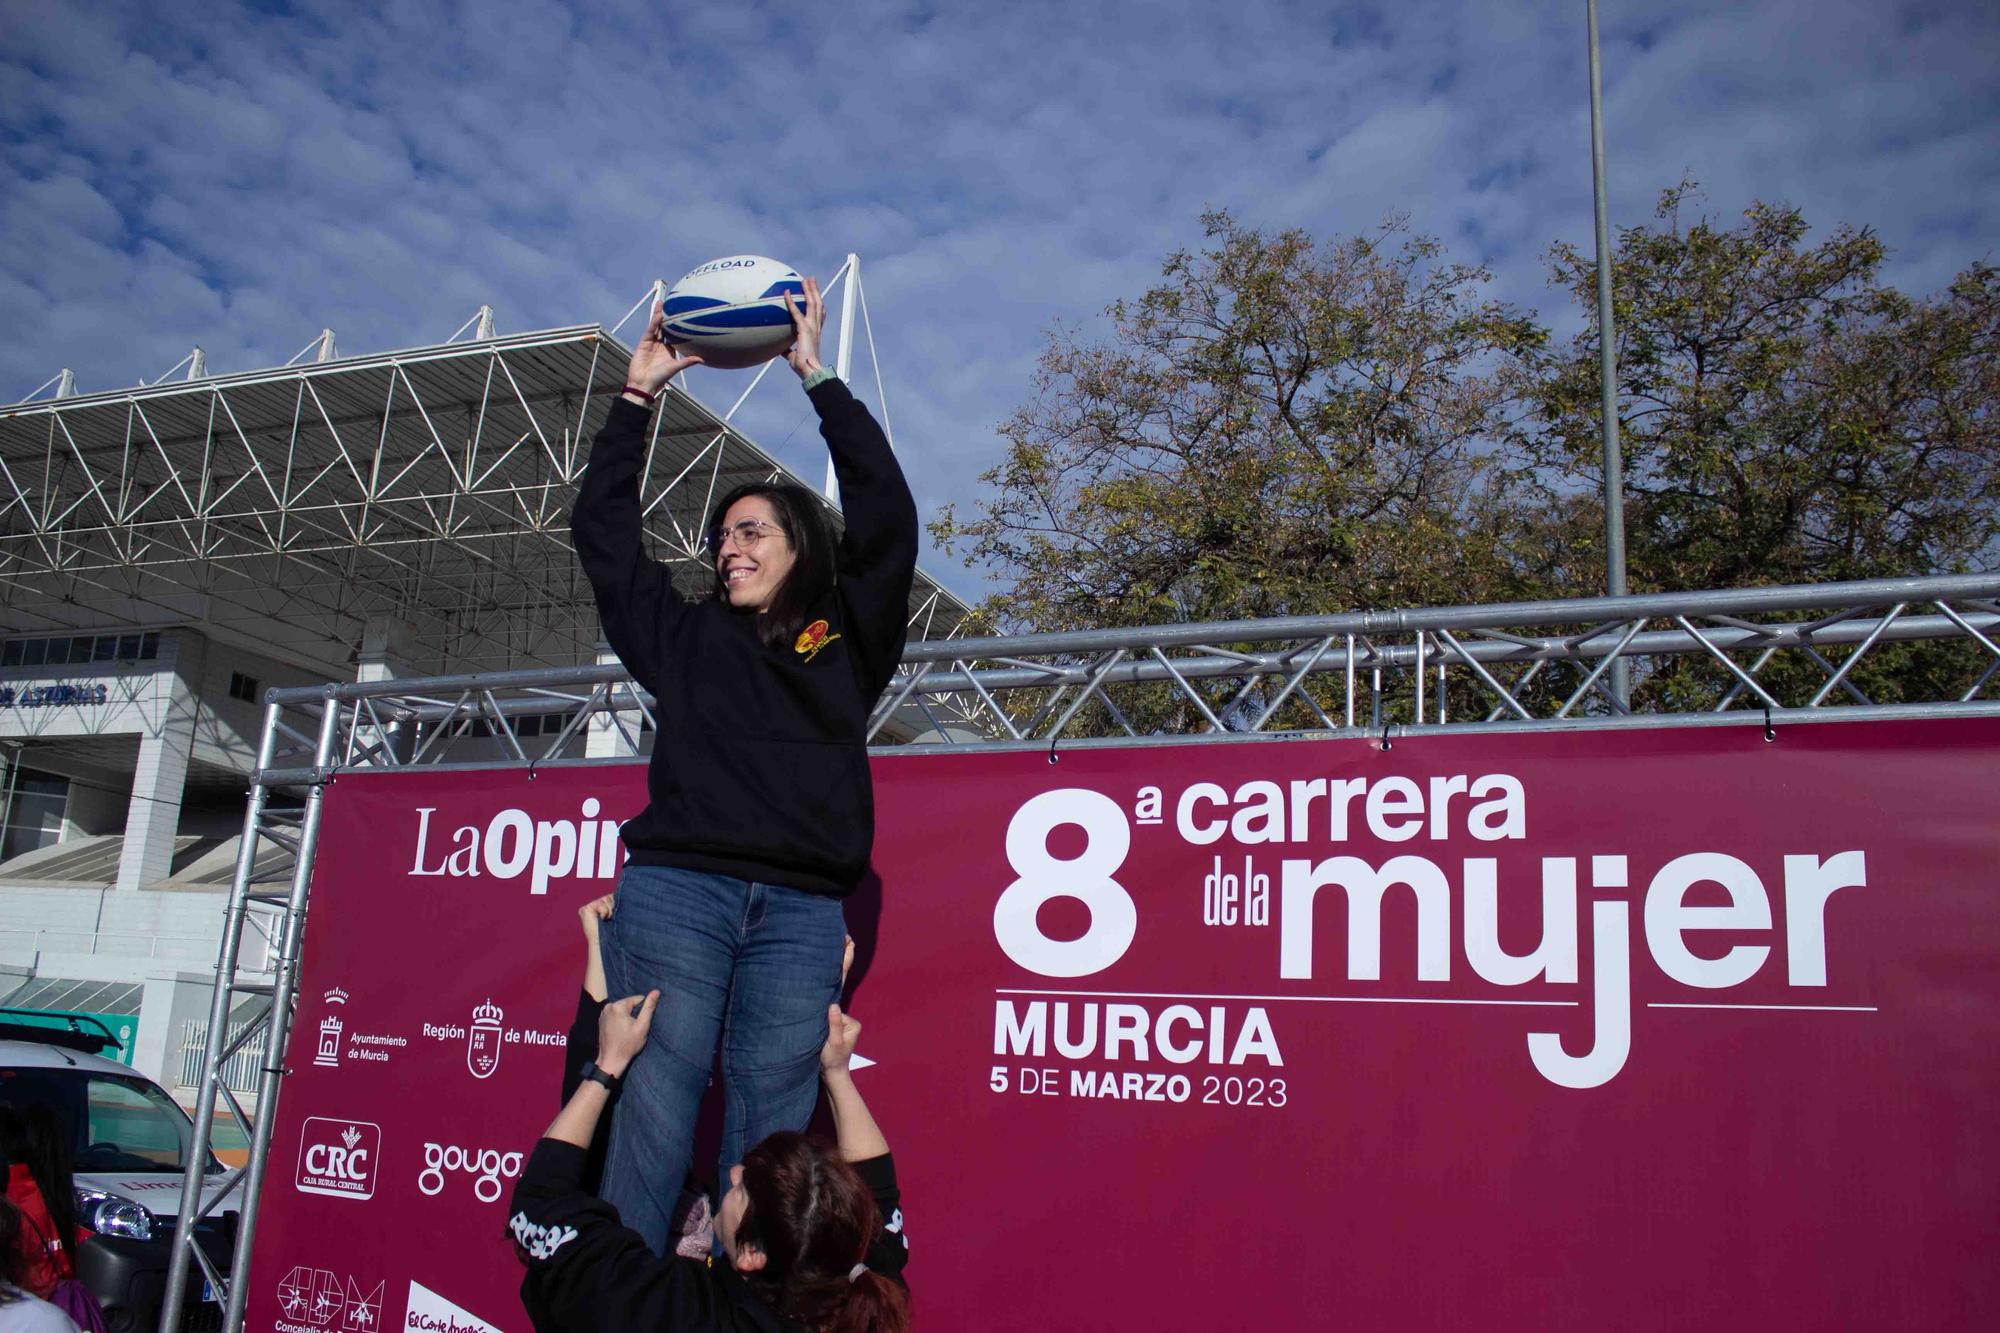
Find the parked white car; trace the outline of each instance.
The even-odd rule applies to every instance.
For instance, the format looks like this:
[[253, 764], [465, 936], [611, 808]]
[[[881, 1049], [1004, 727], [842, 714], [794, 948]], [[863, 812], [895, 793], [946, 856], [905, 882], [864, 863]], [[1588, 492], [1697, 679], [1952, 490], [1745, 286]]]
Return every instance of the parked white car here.
[[[110, 1032], [83, 1019], [66, 1030], [36, 1025], [27, 1015], [0, 1010], [0, 1102], [20, 1107], [49, 1106], [69, 1129], [79, 1223], [95, 1234], [77, 1251], [79, 1277], [97, 1295], [113, 1333], [156, 1328], [193, 1129], [191, 1119], [164, 1089], [136, 1070], [95, 1053], [117, 1045]], [[228, 1267], [242, 1196], [240, 1183], [196, 1226], [199, 1244], [220, 1270]], [[197, 1271], [190, 1280], [198, 1284], [181, 1325], [183, 1330], [219, 1329], [222, 1311]], [[204, 1207], [223, 1190], [225, 1167], [211, 1155], [205, 1170]]]

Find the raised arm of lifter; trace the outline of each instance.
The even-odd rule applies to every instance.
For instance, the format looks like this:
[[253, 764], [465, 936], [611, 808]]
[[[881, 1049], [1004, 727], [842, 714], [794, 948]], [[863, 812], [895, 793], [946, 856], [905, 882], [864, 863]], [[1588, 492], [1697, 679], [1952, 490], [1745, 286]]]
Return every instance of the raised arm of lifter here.
[[844, 524], [837, 555], [840, 595], [848, 606], [867, 693], [872, 697], [887, 681], [901, 655], [918, 547], [918, 522], [914, 498], [881, 426], [839, 379], [825, 377], [817, 353], [826, 310], [815, 279], [808, 278], [803, 307], [790, 300], [796, 338], [786, 360], [808, 386], [808, 394], [818, 414], [839, 485]]
[[835, 1126], [837, 1144], [843, 1157], [851, 1163], [887, 1155], [890, 1147], [855, 1085], [849, 1066], [862, 1025], [844, 1013], [837, 1003], [828, 1008], [829, 1036], [821, 1051], [822, 1076]]
[[624, 663], [643, 684], [651, 685], [655, 675], [654, 649], [661, 628], [685, 611], [666, 568], [645, 552], [639, 479], [653, 400], [676, 374], [701, 362], [663, 341], [661, 305], [654, 303], [646, 332], [628, 365], [625, 389], [613, 403], [593, 446], [572, 514], [572, 536], [583, 570], [591, 582], [605, 638]]

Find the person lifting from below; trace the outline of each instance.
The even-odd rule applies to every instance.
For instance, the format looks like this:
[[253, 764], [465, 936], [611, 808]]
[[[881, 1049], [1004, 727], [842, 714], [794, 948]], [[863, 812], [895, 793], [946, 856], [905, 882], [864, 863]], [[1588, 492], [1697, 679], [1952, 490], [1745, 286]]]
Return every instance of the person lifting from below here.
[[724, 1107], [718, 1179], [769, 1133], [804, 1128], [817, 1096], [815, 1053], [824, 1041], [827, 1005], [836, 999], [845, 925], [841, 906], [866, 874], [874, 837], [873, 791], [866, 750], [867, 719], [902, 656], [918, 540], [915, 503], [880, 425], [817, 356], [826, 309], [816, 280], [806, 279], [787, 359], [818, 415], [840, 487], [844, 528], [836, 540], [825, 500], [797, 485], [754, 482], [734, 489], [713, 508], [706, 530], [711, 597], [690, 602], [675, 588], [672, 568], [648, 553], [640, 480], [653, 434], [653, 408], [673, 378], [700, 361], [666, 342], [657, 303], [589, 456], [570, 522], [580, 565], [590, 581], [605, 641], [655, 702], [647, 807], [621, 829], [629, 856], [618, 881], [619, 913], [602, 925], [604, 965], [612, 995], [662, 993], [659, 1013], [611, 1128], [601, 1193], [658, 1253], [666, 1253], [675, 1199], [688, 1172], [698, 1111], [719, 1049]]
[[[527, 1272], [520, 1294], [537, 1333], [604, 1331], [759, 1330], [769, 1333], [906, 1333], [909, 1320], [903, 1270], [908, 1254], [893, 1163], [885, 1138], [855, 1085], [848, 1065], [862, 1026], [835, 1003], [827, 1007], [818, 1067], [835, 1125], [836, 1146], [789, 1130], [762, 1139], [732, 1171], [715, 1226], [724, 1252], [720, 1258], [658, 1257], [645, 1238], [623, 1225], [616, 1207], [588, 1193], [582, 1179], [604, 1112], [648, 1037], [662, 998], [658, 990], [605, 1003], [598, 933], [614, 902], [607, 896], [582, 909], [588, 951], [584, 991], [570, 1041], [563, 1108], [528, 1158], [510, 1204], [510, 1231]], [[852, 961], [852, 939], [845, 942], [841, 976]]]

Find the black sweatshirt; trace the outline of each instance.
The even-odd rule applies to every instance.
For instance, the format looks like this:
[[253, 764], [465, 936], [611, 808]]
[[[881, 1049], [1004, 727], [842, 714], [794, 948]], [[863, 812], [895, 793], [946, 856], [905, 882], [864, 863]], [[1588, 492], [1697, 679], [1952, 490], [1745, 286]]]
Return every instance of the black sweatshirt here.
[[[679, 1257], [659, 1258], [637, 1233], [623, 1226], [615, 1209], [578, 1186], [585, 1149], [545, 1137], [535, 1147], [512, 1194], [509, 1225], [527, 1272], [521, 1291], [524, 1307], [537, 1333], [627, 1333], [690, 1330], [759, 1330], [790, 1333], [803, 1327], [769, 1307], [731, 1265]], [[852, 1164], [870, 1190], [886, 1223], [871, 1242], [865, 1259], [871, 1269], [900, 1283], [907, 1258], [892, 1159], [885, 1155]]]
[[674, 866], [845, 897], [867, 869], [875, 815], [865, 749], [865, 718], [901, 660], [917, 547], [915, 503], [879, 425], [838, 379], [829, 379], [810, 391], [840, 486], [846, 525], [836, 550], [836, 585], [809, 612], [807, 625], [824, 620], [824, 634], [767, 649], [756, 636], [755, 613], [733, 609], [721, 598], [686, 603], [674, 589], [668, 569], [645, 552], [638, 480], [651, 412], [619, 397], [595, 440], [572, 516], [573, 541], [596, 598], [605, 640], [655, 700], [659, 733], [648, 770], [649, 806], [622, 830], [633, 863]]
[[[764, 1330], [768, 1333], [795, 1333], [801, 1326], [767, 1306], [731, 1266], [680, 1257], [659, 1258], [585, 1183], [593, 1153], [600, 1166], [610, 1110], [607, 1106], [590, 1151], [546, 1137], [534, 1149], [513, 1194], [509, 1225], [527, 1272], [520, 1294], [537, 1333], [580, 1333], [587, 1330]], [[902, 1285], [908, 1253], [892, 1157], [886, 1154], [851, 1164], [873, 1194], [883, 1224], [867, 1248], [868, 1267]], [[595, 1058], [601, 1003], [581, 994], [565, 1058], [563, 1101], [574, 1095], [584, 1065]]]

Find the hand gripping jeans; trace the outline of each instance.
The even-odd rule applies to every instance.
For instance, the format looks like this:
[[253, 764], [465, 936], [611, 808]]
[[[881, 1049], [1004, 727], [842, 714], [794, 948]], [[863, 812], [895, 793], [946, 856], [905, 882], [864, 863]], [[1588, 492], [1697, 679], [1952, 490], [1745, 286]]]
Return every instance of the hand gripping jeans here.
[[818, 1099], [818, 1053], [827, 1037], [827, 1006], [838, 998], [844, 923], [840, 901], [800, 890], [670, 867], [627, 865], [619, 881], [615, 912], [599, 932], [609, 995], [614, 1000], [658, 989], [662, 992], [645, 1047], [628, 1069], [614, 1119], [600, 1194], [657, 1254], [668, 1254], [670, 1217], [690, 1164], [697, 1115], [720, 1041], [725, 1098], [719, 1181], [749, 1148], [773, 1131], [805, 1129]]

